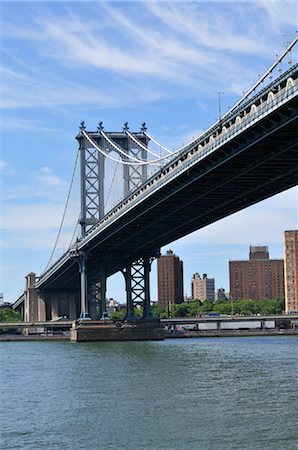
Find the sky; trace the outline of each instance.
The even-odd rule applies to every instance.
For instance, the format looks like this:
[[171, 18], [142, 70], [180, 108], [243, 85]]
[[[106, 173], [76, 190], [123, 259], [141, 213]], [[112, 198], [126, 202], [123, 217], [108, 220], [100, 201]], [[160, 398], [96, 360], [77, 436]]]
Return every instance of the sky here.
[[[78, 171], [74, 170], [77, 151], [76, 137], [81, 120], [85, 121], [88, 131], [96, 131], [98, 122], [103, 121], [106, 131], [121, 131], [124, 123], [128, 121], [131, 131], [138, 131], [142, 122], [146, 122], [149, 133], [169, 149], [175, 150], [218, 120], [220, 106], [222, 114], [237, 101], [271, 65], [297, 34], [297, 1], [197, 1], [173, 1], [145, 1], [74, 2], [0, 1], [1, 72], [0, 160], [1, 182], [1, 272], [0, 289], [6, 301], [14, 302], [24, 290], [26, 274], [33, 271], [39, 276], [48, 264], [60, 225], [73, 173], [74, 179], [62, 232], [52, 262], [67, 249], [74, 233], [79, 211], [79, 184]], [[297, 229], [297, 189], [293, 188], [200, 230], [163, 248], [162, 253], [171, 248], [184, 263], [184, 292], [189, 296], [191, 292], [191, 276], [196, 272], [215, 278], [215, 287], [229, 290], [228, 263], [230, 259], [248, 259], [249, 245], [269, 245], [270, 258], [283, 258], [283, 230]], [[109, 278], [107, 296], [121, 301], [125, 300], [123, 276], [118, 274]], [[151, 299], [157, 300], [156, 262], [152, 264], [151, 276]], [[120, 178], [118, 174], [106, 208], [118, 201]], [[113, 165], [107, 168], [105, 185], [113, 178]], [[279, 69], [286, 70], [290, 61], [286, 59]], [[297, 63], [297, 48], [290, 56]]]

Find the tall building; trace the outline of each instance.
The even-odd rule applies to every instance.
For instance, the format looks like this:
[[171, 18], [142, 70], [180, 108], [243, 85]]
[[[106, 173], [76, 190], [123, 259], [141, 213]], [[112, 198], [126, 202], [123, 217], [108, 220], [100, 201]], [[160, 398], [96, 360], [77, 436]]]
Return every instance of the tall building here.
[[284, 263], [285, 285], [285, 309], [286, 313], [298, 312], [298, 230], [294, 230], [290, 231], [284, 231]]
[[269, 259], [269, 252], [267, 246], [250, 246], [249, 260], [233, 261], [229, 261], [230, 295], [230, 299], [235, 300], [250, 299], [255, 300], [270, 299], [278, 297], [284, 297], [284, 260], [280, 259]]
[[214, 278], [207, 278], [207, 274], [203, 274], [203, 275], [202, 279], [199, 274], [200, 273], [195, 273], [192, 278], [191, 285], [192, 292], [192, 296], [193, 300], [211, 300], [213, 301], [215, 297], [215, 283]]
[[179, 303], [183, 302], [183, 262], [170, 250], [168, 250], [165, 255], [160, 256], [157, 261], [158, 275], [158, 303], [160, 307], [167, 309], [170, 304]]
[[224, 301], [228, 300], [228, 293], [226, 293], [224, 288], [221, 288], [217, 289], [217, 290], [215, 294], [215, 301]]

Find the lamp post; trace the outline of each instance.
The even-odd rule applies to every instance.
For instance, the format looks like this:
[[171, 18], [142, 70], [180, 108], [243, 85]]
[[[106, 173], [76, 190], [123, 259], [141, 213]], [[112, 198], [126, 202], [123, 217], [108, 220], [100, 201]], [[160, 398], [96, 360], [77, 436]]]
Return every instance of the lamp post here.
[[219, 124], [220, 132], [222, 128], [221, 119], [222, 114], [221, 113], [221, 95], [224, 95], [224, 92], [220, 92], [219, 90], [218, 95], [218, 102], [219, 118]]

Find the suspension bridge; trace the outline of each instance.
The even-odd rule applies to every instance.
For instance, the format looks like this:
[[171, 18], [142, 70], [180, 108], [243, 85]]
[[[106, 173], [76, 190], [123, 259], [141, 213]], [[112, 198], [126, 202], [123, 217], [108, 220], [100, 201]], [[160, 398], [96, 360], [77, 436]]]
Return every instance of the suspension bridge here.
[[[108, 277], [121, 271], [124, 277], [126, 290], [126, 321], [135, 322], [134, 307], [139, 304], [143, 307], [143, 322], [151, 322], [150, 301], [150, 269], [152, 261], [159, 256], [161, 247], [192, 232], [251, 205], [296, 185], [298, 180], [298, 140], [297, 87], [298, 63], [294, 64], [285, 72], [272, 79], [273, 72], [297, 43], [297, 37], [266, 72], [227, 113], [222, 116], [207, 130], [189, 143], [174, 151], [168, 149], [157, 141], [148, 131], [144, 122], [139, 132], [132, 132], [126, 122], [121, 132], [108, 132], [101, 121], [95, 131], [88, 131], [82, 121], [77, 137], [80, 174], [81, 204], [79, 222], [80, 232], [67, 251], [53, 263], [51, 258], [45, 271], [38, 277], [33, 273], [28, 275], [25, 293], [14, 303], [14, 308], [23, 311], [25, 321], [47, 320], [61, 315], [73, 320], [79, 318], [79, 323], [106, 318], [106, 282]], [[123, 197], [116, 206], [106, 212], [105, 175], [105, 164], [107, 160], [114, 162], [117, 168], [122, 167], [122, 179]]]

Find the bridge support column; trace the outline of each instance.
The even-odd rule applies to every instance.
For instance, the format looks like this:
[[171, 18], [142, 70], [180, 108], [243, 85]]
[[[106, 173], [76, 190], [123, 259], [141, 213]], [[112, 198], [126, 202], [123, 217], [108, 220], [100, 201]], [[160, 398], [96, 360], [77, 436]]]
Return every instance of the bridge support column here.
[[147, 255], [128, 265], [123, 273], [125, 277], [127, 297], [127, 308], [126, 319], [131, 320], [135, 320], [134, 307], [140, 305], [143, 309], [143, 314], [142, 319], [147, 320], [153, 319], [150, 308], [150, 280], [151, 258]]
[[38, 321], [45, 321], [46, 319], [46, 301], [43, 295], [39, 292], [38, 295]]
[[69, 304], [69, 319], [72, 320], [76, 320], [77, 318], [77, 312], [76, 303], [75, 301], [71, 301]]
[[100, 280], [100, 297], [101, 313], [101, 317], [102, 319], [106, 319], [107, 315], [106, 296], [106, 275], [103, 266], [101, 267]]
[[52, 320], [57, 318], [58, 316], [59, 318], [59, 311], [58, 300], [57, 296], [53, 296], [53, 294], [50, 299], [51, 311], [51, 318]]
[[128, 264], [126, 268], [122, 272], [125, 279], [126, 295], [126, 311], [125, 320], [136, 320], [134, 313], [134, 308], [132, 296], [132, 288], [131, 283], [132, 279], [131, 272], [131, 264]]
[[86, 274], [87, 282], [87, 298], [89, 317], [93, 320], [97, 320], [101, 318], [106, 318], [107, 314], [106, 303], [106, 274], [104, 265], [104, 261], [98, 261], [98, 259], [88, 259], [87, 264], [87, 276]]
[[150, 278], [151, 264], [150, 260], [148, 256], [147, 256], [143, 259], [144, 263], [144, 293], [143, 314], [143, 319], [148, 320], [152, 319], [152, 315], [150, 307]]
[[36, 322], [45, 320], [46, 316], [45, 302], [40, 292], [35, 289], [35, 285], [36, 277], [35, 273], [31, 272], [26, 277], [25, 299], [24, 306], [24, 322]]
[[79, 265], [80, 279], [80, 306], [81, 304], [80, 320], [90, 319], [88, 312], [87, 295], [87, 275], [86, 271], [87, 267], [86, 262], [86, 257], [84, 253], [82, 252], [79, 256], [78, 261]]

